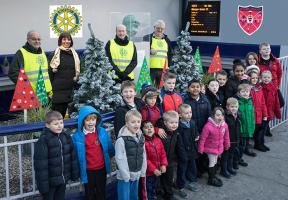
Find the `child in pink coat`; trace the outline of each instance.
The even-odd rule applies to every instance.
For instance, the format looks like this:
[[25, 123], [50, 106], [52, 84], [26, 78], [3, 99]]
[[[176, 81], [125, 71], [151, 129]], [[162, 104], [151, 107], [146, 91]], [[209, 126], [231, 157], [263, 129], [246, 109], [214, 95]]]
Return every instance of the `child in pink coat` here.
[[198, 146], [198, 150], [200, 154], [205, 153], [208, 155], [209, 160], [209, 164], [208, 175], [209, 175], [207, 184], [212, 186], [221, 187], [223, 184], [221, 180], [214, 174], [216, 174], [216, 170], [215, 166], [217, 162], [218, 156], [222, 154], [224, 150], [228, 150], [230, 146], [230, 144], [229, 131], [228, 126], [224, 120], [224, 110], [220, 107], [215, 107], [212, 113], [212, 117], [209, 118], [207, 123], [205, 125], [200, 136], [200, 138]]

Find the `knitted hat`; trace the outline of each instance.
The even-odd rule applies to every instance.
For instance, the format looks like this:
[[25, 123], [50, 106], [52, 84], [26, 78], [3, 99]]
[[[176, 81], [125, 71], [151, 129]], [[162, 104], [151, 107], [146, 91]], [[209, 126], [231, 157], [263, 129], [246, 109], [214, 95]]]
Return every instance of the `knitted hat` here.
[[143, 84], [142, 87], [141, 92], [141, 96], [142, 100], [146, 101], [144, 100], [148, 97], [154, 96], [158, 96], [159, 95], [159, 91], [157, 91], [157, 89], [151, 85]]
[[245, 73], [248, 74], [253, 71], [259, 74], [260, 72], [260, 70], [258, 66], [254, 65], [249, 65], [251, 66], [247, 66], [245, 70]]

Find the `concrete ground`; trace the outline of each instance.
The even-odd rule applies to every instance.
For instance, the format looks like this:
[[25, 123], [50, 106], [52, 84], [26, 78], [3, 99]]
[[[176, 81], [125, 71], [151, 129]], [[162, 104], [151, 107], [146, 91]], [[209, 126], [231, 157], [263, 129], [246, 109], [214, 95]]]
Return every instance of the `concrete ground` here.
[[[247, 167], [240, 167], [236, 176], [230, 179], [226, 179], [220, 176], [223, 182], [223, 187], [219, 188], [206, 185], [207, 177], [206, 175], [202, 178], [198, 180], [200, 191], [196, 192], [189, 192], [186, 190], [189, 194], [188, 199], [191, 200], [288, 200], [288, 122], [279, 126], [272, 130], [273, 137], [265, 137], [267, 146], [269, 146], [271, 150], [268, 152], [260, 152], [255, 150], [258, 156], [254, 158], [246, 156], [243, 158], [250, 165]], [[182, 198], [176, 196], [177, 200]]]

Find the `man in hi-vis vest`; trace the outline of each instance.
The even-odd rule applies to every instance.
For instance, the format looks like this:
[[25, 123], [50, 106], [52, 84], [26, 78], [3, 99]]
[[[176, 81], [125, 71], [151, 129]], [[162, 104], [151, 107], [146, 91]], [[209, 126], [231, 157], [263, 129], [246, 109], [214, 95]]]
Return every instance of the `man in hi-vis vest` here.
[[25, 74], [27, 75], [31, 85], [35, 93], [36, 93], [36, 86], [40, 67], [41, 67], [43, 75], [46, 91], [51, 98], [52, 94], [52, 87], [49, 79], [48, 70], [48, 62], [45, 53], [41, 48], [41, 40], [40, 35], [38, 32], [34, 31], [29, 31], [27, 34], [27, 41], [25, 45], [19, 50], [16, 53], [9, 69], [9, 72], [8, 76], [16, 85], [19, 73], [21, 67], [24, 67]]
[[170, 45], [170, 41], [168, 37], [164, 34], [165, 30], [165, 22], [162, 20], [157, 20], [154, 25], [154, 32], [151, 34], [144, 36], [143, 40], [145, 41], [149, 41], [150, 43], [150, 73], [152, 81], [155, 85], [157, 87], [159, 86], [163, 68], [165, 64], [165, 61], [168, 68], [172, 63], [171, 64], [172, 56], [172, 49]]
[[121, 83], [126, 80], [134, 80], [134, 73], [133, 71], [137, 65], [137, 53], [136, 48], [133, 42], [128, 40], [126, 28], [124, 25], [120, 24], [116, 26], [116, 34], [115, 38], [108, 41], [105, 47], [107, 57], [108, 57], [110, 62], [113, 67], [116, 76], [114, 78], [117, 83]]

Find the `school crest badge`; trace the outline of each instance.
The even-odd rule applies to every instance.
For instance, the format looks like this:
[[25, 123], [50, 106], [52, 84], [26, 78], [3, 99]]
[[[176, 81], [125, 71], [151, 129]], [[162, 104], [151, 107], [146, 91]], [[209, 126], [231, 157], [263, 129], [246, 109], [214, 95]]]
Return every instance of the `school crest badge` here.
[[251, 35], [255, 33], [261, 26], [263, 21], [263, 6], [257, 6], [259, 7], [248, 5], [250, 6], [240, 6], [239, 4], [238, 9], [238, 23], [240, 27], [247, 35]]
[[82, 26], [83, 22], [82, 17], [82, 5], [53, 5], [49, 7], [50, 15], [49, 14], [50, 20], [50, 37], [52, 38], [56, 38], [63, 32], [68, 32], [74, 37], [82, 37]]

